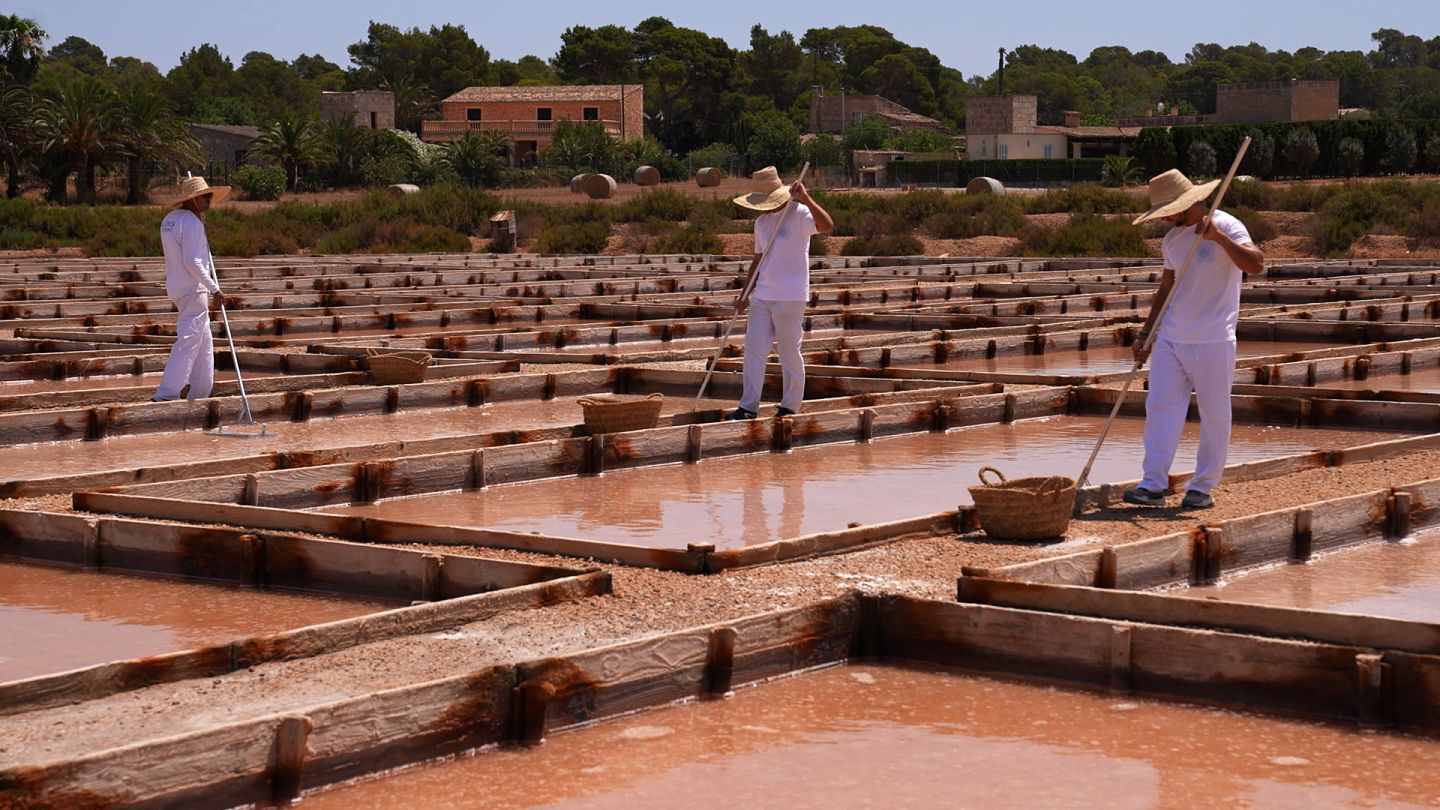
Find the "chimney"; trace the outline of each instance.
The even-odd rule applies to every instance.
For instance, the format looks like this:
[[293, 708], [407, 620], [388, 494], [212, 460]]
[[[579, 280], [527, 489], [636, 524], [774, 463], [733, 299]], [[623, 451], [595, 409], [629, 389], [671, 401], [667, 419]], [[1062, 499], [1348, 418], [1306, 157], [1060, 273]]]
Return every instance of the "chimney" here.
[[1078, 111], [1068, 110], [1063, 112], [1064, 118], [1064, 126], [1067, 128], [1078, 128], [1080, 124], [1081, 113]]

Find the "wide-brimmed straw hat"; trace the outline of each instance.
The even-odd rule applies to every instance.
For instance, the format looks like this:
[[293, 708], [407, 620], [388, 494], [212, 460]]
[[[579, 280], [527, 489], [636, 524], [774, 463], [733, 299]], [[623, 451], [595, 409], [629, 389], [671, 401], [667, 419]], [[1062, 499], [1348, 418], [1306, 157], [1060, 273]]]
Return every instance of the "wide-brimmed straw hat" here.
[[179, 188], [180, 196], [171, 203], [171, 208], [177, 208], [186, 201], [208, 194], [212, 196], [212, 204], [226, 198], [231, 192], [231, 186], [209, 186], [204, 177], [196, 177], [187, 173], [187, 177], [181, 181]]
[[733, 199], [738, 206], [758, 211], [767, 212], [775, 210], [787, 204], [791, 198], [790, 188], [781, 181], [778, 171], [775, 166], [768, 166], [752, 174], [751, 179], [750, 193]]
[[1146, 212], [1132, 221], [1137, 225], [1150, 220], [1174, 215], [1186, 210], [1196, 203], [1205, 200], [1220, 183], [1218, 179], [1196, 186], [1179, 170], [1172, 169], [1152, 178], [1149, 183], [1149, 195], [1152, 207]]

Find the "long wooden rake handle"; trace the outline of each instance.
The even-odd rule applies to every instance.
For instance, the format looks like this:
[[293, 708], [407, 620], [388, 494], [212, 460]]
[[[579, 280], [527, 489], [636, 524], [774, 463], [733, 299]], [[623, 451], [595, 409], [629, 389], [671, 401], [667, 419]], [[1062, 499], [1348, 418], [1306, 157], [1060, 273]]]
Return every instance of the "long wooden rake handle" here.
[[[773, 245], [793, 207], [787, 203], [774, 230], [767, 241], [764, 249], [752, 268], [746, 283], [736, 301], [714, 354], [707, 366], [706, 372], [692, 406], [692, 412], [698, 410], [698, 406], [705, 393], [721, 354], [729, 339], [741, 307], [749, 299], [761, 269], [769, 256]], [[801, 183], [807, 174], [810, 164], [806, 161], [795, 183]]]
[[[1077, 480], [1077, 489], [1085, 485], [1101, 448], [1126, 397], [1144, 361], [1137, 359], [1129, 373], [1091, 453]], [[1197, 238], [1177, 271], [1169, 292], [1161, 303], [1150, 331], [1142, 345], [1142, 356], [1147, 356], [1160, 331], [1160, 324], [1191, 261], [1196, 254], [1203, 239], [1203, 234]], [[1213, 216], [1218, 209], [1230, 185], [1251, 142], [1251, 138], [1247, 136], [1242, 142], [1209, 210], [1207, 222], [1213, 228]]]

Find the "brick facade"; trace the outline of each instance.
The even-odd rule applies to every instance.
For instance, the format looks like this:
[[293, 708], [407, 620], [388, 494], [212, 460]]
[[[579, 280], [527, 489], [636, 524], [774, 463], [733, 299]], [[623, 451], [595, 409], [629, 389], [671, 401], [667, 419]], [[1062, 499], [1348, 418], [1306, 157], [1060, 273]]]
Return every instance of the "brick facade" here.
[[1004, 96], [971, 97], [966, 100], [966, 136], [1005, 134], [1025, 134], [1033, 132], [1037, 124], [1038, 110], [1038, 99], [1034, 96], [1024, 95]]
[[507, 135], [514, 145], [513, 156], [516, 161], [527, 161], [550, 144], [555, 124], [561, 120], [598, 121], [611, 136], [624, 140], [638, 139], [644, 135], [644, 100], [643, 85], [621, 85], [504, 87], [470, 87], [441, 101], [441, 121], [422, 121], [421, 138], [428, 142], [447, 142], [456, 140], [467, 130], [495, 130]]
[[1221, 84], [1217, 86], [1215, 124], [1287, 122], [1337, 119], [1338, 113], [1339, 81], [1282, 80], [1281, 81]]

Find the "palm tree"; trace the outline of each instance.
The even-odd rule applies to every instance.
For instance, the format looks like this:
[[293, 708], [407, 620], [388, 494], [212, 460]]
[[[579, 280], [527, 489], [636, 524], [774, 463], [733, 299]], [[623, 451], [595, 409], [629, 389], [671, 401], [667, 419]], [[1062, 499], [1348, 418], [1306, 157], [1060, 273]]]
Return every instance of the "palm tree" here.
[[22, 158], [35, 144], [37, 137], [35, 100], [28, 90], [18, 87], [10, 87], [0, 92], [0, 158], [4, 161], [7, 172], [7, 198], [16, 198], [20, 192], [20, 171]]
[[419, 133], [421, 128], [421, 121], [435, 109], [435, 99], [427, 86], [408, 77], [398, 77], [382, 82], [381, 89], [388, 90], [394, 94], [396, 121], [396, 127]]
[[142, 88], [132, 88], [118, 92], [115, 103], [117, 129], [116, 140], [127, 166], [128, 184], [126, 204], [132, 205], [141, 203], [145, 195], [142, 183], [144, 163], [148, 162], [198, 165], [202, 159], [198, 143], [189, 135], [184, 126], [172, 113], [168, 101], [155, 91]]
[[253, 150], [258, 154], [272, 158], [286, 171], [288, 188], [295, 190], [300, 169], [324, 161], [328, 154], [319, 129], [310, 120], [294, 116], [288, 116], [262, 129], [262, 134], [254, 141]]
[[68, 158], [76, 174], [77, 196], [81, 202], [92, 203], [95, 197], [95, 175], [97, 168], [109, 160], [115, 145], [116, 124], [113, 94], [93, 78], [77, 77], [59, 85], [40, 107], [38, 117], [44, 150]]
[[507, 166], [510, 143], [509, 137], [495, 130], [469, 130], [449, 146], [447, 154], [450, 165], [466, 184], [481, 187], [494, 187], [498, 182], [501, 170]]
[[354, 184], [360, 176], [360, 163], [369, 151], [375, 130], [355, 126], [356, 115], [352, 112], [338, 119], [333, 118], [326, 121], [322, 126], [322, 138], [336, 167], [336, 179], [338, 184], [347, 185]]
[[0, 62], [6, 84], [29, 84], [35, 77], [45, 50], [42, 44], [47, 35], [35, 20], [14, 15], [0, 14]]
[[1140, 182], [1140, 171], [1130, 156], [1106, 155], [1102, 168], [1102, 184], [1109, 186], [1126, 186], [1135, 185]]

